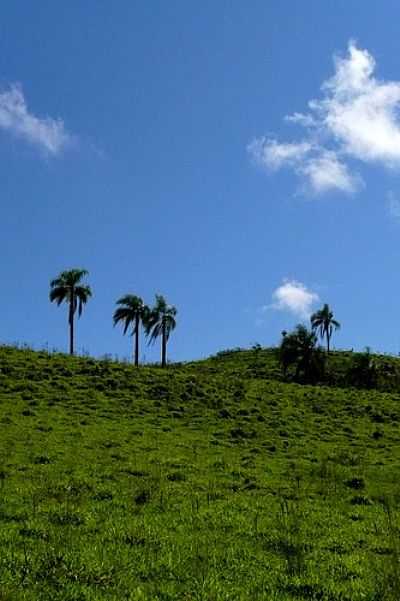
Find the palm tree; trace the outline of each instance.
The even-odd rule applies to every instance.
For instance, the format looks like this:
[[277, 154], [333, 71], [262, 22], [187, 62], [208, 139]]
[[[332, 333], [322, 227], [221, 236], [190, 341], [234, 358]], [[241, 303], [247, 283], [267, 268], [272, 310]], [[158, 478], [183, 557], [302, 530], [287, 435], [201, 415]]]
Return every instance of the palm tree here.
[[82, 279], [89, 274], [86, 269], [74, 269], [61, 272], [58, 277], [50, 282], [50, 293], [49, 297], [51, 302], [56, 302], [58, 306], [63, 302], [69, 303], [68, 318], [70, 333], [70, 354], [74, 355], [74, 317], [77, 310], [79, 318], [82, 313], [84, 305], [92, 295], [91, 288], [87, 285], [82, 284]]
[[324, 304], [323, 308], [311, 315], [311, 320], [312, 330], [320, 335], [321, 339], [326, 338], [327, 344], [327, 349], [328, 355], [330, 350], [330, 341], [333, 331], [340, 329], [340, 323], [333, 318], [333, 313], [330, 309], [329, 304]]
[[134, 363], [137, 367], [139, 363], [139, 339], [140, 323], [145, 323], [149, 313], [149, 310], [140, 297], [131, 294], [127, 294], [119, 299], [116, 304], [120, 306], [115, 311], [113, 317], [114, 327], [118, 322], [123, 322], [124, 326], [123, 334], [126, 334], [130, 325], [132, 325], [132, 336], [134, 336]]
[[153, 343], [160, 335], [162, 339], [161, 350], [161, 363], [162, 367], [166, 367], [166, 354], [167, 342], [171, 332], [175, 329], [176, 325], [175, 317], [177, 313], [177, 309], [173, 306], [167, 304], [166, 299], [161, 295], [156, 295], [156, 302], [154, 307], [149, 312], [144, 323], [146, 335], [149, 339], [149, 343]]

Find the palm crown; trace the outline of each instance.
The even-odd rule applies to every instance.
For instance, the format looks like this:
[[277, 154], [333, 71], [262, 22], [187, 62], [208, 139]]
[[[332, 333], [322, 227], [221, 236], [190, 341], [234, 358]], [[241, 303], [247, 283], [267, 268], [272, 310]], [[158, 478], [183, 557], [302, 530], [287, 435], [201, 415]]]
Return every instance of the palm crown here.
[[154, 343], [157, 338], [161, 336], [162, 340], [162, 346], [161, 361], [163, 368], [166, 364], [166, 348], [167, 342], [171, 333], [176, 327], [176, 319], [177, 309], [173, 306], [168, 304], [165, 298], [161, 295], [156, 295], [156, 302], [154, 307], [149, 312], [145, 322], [145, 331], [150, 343]]
[[328, 304], [324, 304], [323, 308], [311, 315], [311, 323], [313, 331], [317, 332], [320, 336], [322, 338], [326, 337], [327, 343], [327, 351], [329, 354], [330, 346], [330, 341], [333, 331], [340, 329], [340, 323], [333, 318], [333, 313], [330, 308]]
[[50, 293], [49, 297], [51, 302], [56, 302], [58, 306], [63, 302], [68, 303], [69, 307], [70, 345], [70, 354], [74, 354], [74, 316], [77, 311], [80, 318], [84, 306], [92, 295], [90, 287], [82, 283], [83, 278], [89, 274], [86, 269], [73, 269], [61, 272], [57, 278], [53, 279], [50, 283]]
[[131, 325], [132, 327], [132, 334], [135, 338], [134, 361], [135, 365], [137, 366], [139, 361], [139, 336], [140, 322], [145, 323], [149, 312], [148, 308], [140, 297], [132, 294], [128, 294], [118, 299], [117, 304], [118, 306], [114, 313], [113, 318], [114, 326], [119, 323], [123, 323], [123, 332], [125, 335]]

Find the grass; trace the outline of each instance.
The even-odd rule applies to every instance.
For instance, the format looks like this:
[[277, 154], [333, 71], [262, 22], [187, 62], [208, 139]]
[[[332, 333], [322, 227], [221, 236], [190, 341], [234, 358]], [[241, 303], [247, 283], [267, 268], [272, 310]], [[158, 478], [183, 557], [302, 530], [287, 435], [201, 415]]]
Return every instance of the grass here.
[[[1, 347], [0, 356], [0, 601], [184, 600], [231, 601], [250, 600], [399, 601], [400, 405], [397, 391], [345, 389], [343, 374], [350, 354], [334, 354], [330, 360], [330, 379], [336, 386], [305, 386], [282, 382], [274, 350], [230, 351], [201, 362], [172, 366], [166, 371], [154, 366], [136, 369], [120, 363]], [[397, 372], [400, 360], [383, 358]]]

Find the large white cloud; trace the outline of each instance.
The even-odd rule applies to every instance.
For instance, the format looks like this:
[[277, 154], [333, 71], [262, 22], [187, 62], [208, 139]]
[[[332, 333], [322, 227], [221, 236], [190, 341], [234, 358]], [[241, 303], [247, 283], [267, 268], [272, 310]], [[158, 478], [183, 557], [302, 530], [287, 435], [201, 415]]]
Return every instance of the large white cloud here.
[[19, 85], [13, 85], [8, 89], [0, 93], [0, 129], [7, 130], [37, 146], [49, 154], [54, 155], [59, 154], [70, 141], [71, 137], [66, 131], [62, 120], [48, 117], [40, 118], [29, 112], [25, 98], [22, 89]]
[[381, 81], [374, 77], [376, 63], [369, 51], [358, 48], [352, 41], [345, 57], [335, 59], [335, 71], [333, 76], [322, 84], [322, 98], [308, 102], [309, 112], [305, 114], [298, 113], [285, 117], [288, 122], [295, 123], [304, 129], [304, 137], [299, 141], [282, 143], [270, 138], [258, 138], [249, 145], [249, 151], [259, 163], [269, 170], [287, 166], [292, 167], [298, 175], [302, 177], [313, 192], [320, 193], [335, 189], [346, 192], [354, 192], [360, 185], [361, 179], [358, 175], [351, 172], [348, 160], [377, 163], [385, 167], [400, 168], [400, 81]]
[[309, 318], [311, 314], [313, 305], [320, 300], [318, 294], [307, 288], [305, 284], [295, 280], [284, 280], [282, 284], [274, 291], [272, 296], [273, 302], [269, 307], [279, 310], [288, 311], [301, 318]]

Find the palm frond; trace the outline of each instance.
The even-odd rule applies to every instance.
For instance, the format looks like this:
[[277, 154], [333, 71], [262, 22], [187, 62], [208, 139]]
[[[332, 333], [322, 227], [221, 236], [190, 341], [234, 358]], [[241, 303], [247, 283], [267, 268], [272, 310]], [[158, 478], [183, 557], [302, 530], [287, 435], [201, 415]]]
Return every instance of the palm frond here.
[[49, 296], [50, 302], [52, 302], [56, 301], [59, 306], [68, 296], [68, 289], [65, 289], [67, 288], [60, 286], [59, 286], [51, 288]]
[[123, 334], [125, 335], [130, 325], [133, 323], [132, 334], [135, 334], [140, 321], [145, 325], [149, 309], [144, 303], [142, 298], [136, 295], [130, 294], [126, 294], [115, 302], [119, 305], [115, 311], [113, 317], [114, 326], [120, 322], [124, 322]]
[[49, 297], [51, 302], [56, 302], [58, 306], [63, 302], [71, 302], [72, 297], [74, 299], [73, 303], [72, 312], [74, 314], [78, 310], [79, 317], [82, 313], [83, 307], [92, 295], [91, 288], [87, 285], [79, 285], [83, 277], [88, 275], [88, 271], [84, 269], [74, 269], [61, 272], [58, 277], [50, 281], [50, 292]]
[[138, 309], [144, 306], [144, 304], [142, 298], [136, 295], [130, 294], [126, 294], [126, 295], [117, 300], [116, 303], [118, 305], [123, 305], [132, 308]]

